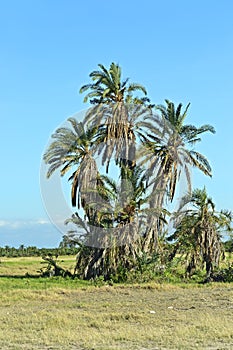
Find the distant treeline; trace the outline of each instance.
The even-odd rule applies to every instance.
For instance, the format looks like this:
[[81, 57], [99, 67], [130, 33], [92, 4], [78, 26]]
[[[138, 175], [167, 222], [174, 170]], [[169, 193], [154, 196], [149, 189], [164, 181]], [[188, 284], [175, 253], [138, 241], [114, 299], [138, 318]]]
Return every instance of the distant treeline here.
[[0, 257], [25, 257], [42, 256], [46, 256], [50, 255], [54, 256], [69, 255], [76, 255], [78, 251], [78, 247], [69, 247], [49, 248], [38, 248], [35, 246], [30, 246], [26, 247], [22, 244], [21, 246], [17, 248], [8, 246], [2, 247], [0, 247]]
[[[50, 256], [72, 255], [76, 255], [78, 252], [79, 248], [77, 247], [61, 247], [63, 246], [56, 248], [38, 248], [35, 246], [30, 246], [26, 247], [22, 244], [21, 246], [17, 248], [8, 246], [2, 247], [0, 247], [0, 257], [24, 257], [43, 256], [47, 256], [52, 255]], [[232, 253], [233, 251], [233, 240], [230, 240], [223, 243], [226, 252]]]

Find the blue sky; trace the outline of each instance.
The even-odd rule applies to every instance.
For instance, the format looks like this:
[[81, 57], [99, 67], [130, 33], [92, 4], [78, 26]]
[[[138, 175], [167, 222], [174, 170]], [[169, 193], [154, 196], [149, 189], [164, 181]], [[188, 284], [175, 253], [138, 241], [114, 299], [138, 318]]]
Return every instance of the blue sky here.
[[231, 183], [233, 168], [232, 160], [233, 138], [232, 133], [233, 121], [231, 104], [233, 100], [233, 2], [229, 0], [164, 1], [148, 0], [143, 1], [133, 0], [112, 2], [108, 0], [82, 2], [74, 0], [26, 1], [9, 0], [1, 3], [0, 14], [0, 107], [1, 129], [0, 147], [1, 161], [0, 184], [0, 245], [21, 245], [55, 246], [60, 242], [62, 235], [49, 221], [41, 200], [39, 181], [39, 173], [41, 157], [50, 135], [66, 118], [85, 108], [82, 96], [78, 94], [79, 87], [90, 81], [87, 75], [101, 63], [107, 66], [113, 61], [122, 65], [123, 76], [146, 86], [149, 96], [154, 103], [163, 103], [166, 97], [176, 103], [191, 104], [189, 115], [187, 122], [197, 125], [208, 123], [216, 128], [216, 135], [204, 135], [198, 150], [207, 156], [213, 168], [213, 179], [208, 179], [194, 171], [193, 176], [194, 186], [202, 187], [206, 185], [208, 191], [216, 203], [218, 209], [223, 208], [233, 209], [233, 188]]

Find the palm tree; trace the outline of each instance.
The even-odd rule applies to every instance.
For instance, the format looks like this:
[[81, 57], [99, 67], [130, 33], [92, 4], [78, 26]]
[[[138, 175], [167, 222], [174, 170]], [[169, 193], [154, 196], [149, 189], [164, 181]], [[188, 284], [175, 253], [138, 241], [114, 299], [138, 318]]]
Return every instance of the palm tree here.
[[[84, 208], [88, 219], [88, 223], [93, 225], [92, 232], [96, 232], [95, 227], [99, 228], [103, 228], [109, 220], [109, 214], [103, 213], [103, 206], [96, 209], [96, 196], [99, 196], [100, 188], [103, 188], [94, 157], [96, 153], [102, 153], [103, 162], [108, 170], [109, 163], [113, 156], [113, 152], [116, 161], [121, 167], [125, 166], [132, 170], [135, 166], [135, 147], [134, 120], [138, 115], [139, 108], [128, 107], [126, 103], [134, 103], [143, 107], [143, 103], [149, 100], [145, 97], [140, 98], [132, 96], [135, 91], [139, 91], [146, 96], [146, 91], [144, 87], [138, 84], [129, 84], [127, 79], [121, 82], [121, 68], [117, 65], [112, 63], [108, 71], [103, 65], [99, 65], [100, 71], [94, 71], [90, 75], [94, 83], [83, 86], [80, 90], [81, 93], [91, 89], [84, 100], [89, 101], [95, 106], [89, 110], [83, 123], [77, 123], [74, 119], [69, 120], [72, 124], [73, 130], [62, 128], [58, 130], [54, 136], [57, 140], [51, 144], [44, 157], [45, 162], [50, 165], [48, 173], [48, 178], [57, 168], [61, 168], [61, 173], [62, 177], [69, 169], [76, 167], [69, 179], [72, 181], [72, 189], [71, 193], [72, 205]], [[86, 275], [93, 275], [99, 271], [96, 267], [100, 261], [102, 261], [107, 254], [106, 249], [98, 248], [94, 248], [94, 252], [91, 252], [92, 260], [87, 260], [90, 265], [85, 267], [91, 272]], [[76, 216], [72, 218], [76, 225], [85, 226], [85, 222], [81, 221]], [[126, 225], [123, 225], [124, 235], [128, 232]], [[101, 237], [100, 242], [105, 241], [106, 237]], [[87, 237], [94, 237], [88, 232]], [[121, 219], [125, 216], [121, 213]], [[128, 245], [128, 251], [131, 251]], [[101, 246], [101, 242], [97, 243]]]
[[[69, 180], [72, 181], [71, 196], [72, 205], [83, 208], [87, 218], [87, 222], [81, 219], [77, 212], [70, 220], [85, 231], [78, 259], [82, 267], [82, 274], [86, 279], [101, 274], [108, 276], [121, 265], [125, 268], [133, 266], [137, 254], [142, 248], [145, 252], [154, 253], [158, 239], [158, 233], [166, 219], [168, 212], [163, 209], [166, 197], [170, 202], [174, 198], [176, 186], [183, 169], [190, 185], [191, 184], [189, 166], [199, 167], [205, 174], [211, 176], [211, 169], [206, 158], [191, 148], [196, 142], [200, 141], [200, 134], [206, 131], [215, 132], [211, 126], [205, 125], [200, 128], [184, 124], [189, 105], [182, 114], [180, 103], [176, 109], [172, 102], [166, 100], [166, 107], [157, 105], [156, 110], [160, 115], [155, 115], [147, 97], [145, 88], [138, 84], [130, 84], [128, 79], [122, 81], [120, 66], [112, 62], [109, 69], [99, 64], [100, 70], [92, 72], [90, 76], [92, 83], [82, 86], [80, 92], [89, 91], [83, 100], [94, 105], [87, 111], [83, 123], [78, 123], [74, 118], [70, 118], [71, 128], [59, 128], [53, 136], [54, 140], [44, 155], [44, 160], [49, 165], [48, 178], [55, 170], [60, 169], [61, 176], [72, 170]], [[103, 164], [108, 172], [110, 161], [115, 159], [115, 165], [119, 167], [121, 184], [118, 188], [111, 179], [100, 175], [95, 159], [95, 155], [101, 155]], [[124, 243], [118, 244], [113, 238], [113, 244], [105, 247], [104, 242], [109, 242], [109, 229], [116, 229]], [[142, 150], [138, 153], [142, 160], [138, 167], [136, 142], [140, 139], [142, 144]], [[87, 247], [88, 242], [93, 242], [93, 235], [97, 233], [96, 243]], [[132, 244], [132, 231], [137, 239], [136, 244]], [[135, 91], [141, 92], [143, 97], [135, 97]], [[146, 171], [142, 170], [142, 165], [146, 165]]]
[[57, 169], [60, 169], [60, 173], [62, 177], [68, 172], [72, 170], [72, 173], [68, 179], [72, 181], [71, 192], [71, 201], [73, 207], [83, 207], [90, 222], [93, 218], [93, 210], [90, 209], [89, 205], [90, 201], [93, 201], [93, 190], [97, 187], [99, 179], [99, 174], [97, 165], [95, 160], [93, 157], [94, 149], [93, 140], [97, 130], [94, 128], [85, 129], [84, 124], [73, 118], [69, 118], [68, 120], [71, 125], [71, 128], [65, 127], [58, 128], [52, 136], [55, 141], [51, 142], [43, 158], [45, 163], [49, 165], [47, 175], [48, 179]]
[[[134, 169], [136, 166], [136, 135], [141, 133], [141, 123], [142, 115], [148, 113], [148, 107], [144, 106], [150, 101], [146, 96], [146, 90], [142, 85], [136, 84], [129, 84], [129, 78], [122, 81], [121, 74], [121, 69], [118, 64], [112, 63], [108, 71], [103, 65], [99, 65], [100, 70], [92, 72], [90, 76], [94, 83], [84, 85], [80, 90], [81, 93], [91, 90], [84, 98], [85, 102], [90, 101], [94, 106], [87, 113], [84, 122], [92, 128], [97, 128], [98, 132], [95, 138], [97, 153], [102, 155], [102, 164], [105, 164], [107, 173], [109, 168], [110, 160], [115, 159], [115, 164], [120, 166], [121, 170], [121, 195], [126, 192], [125, 184], [131, 182], [130, 174], [135, 173]], [[130, 234], [128, 227], [136, 216], [135, 207], [136, 203], [124, 203], [121, 209], [118, 206], [118, 232], [121, 224], [121, 238], [124, 237], [124, 248], [116, 249], [113, 247], [111, 255], [115, 256], [114, 261], [119, 260], [124, 261], [127, 252], [134, 260], [136, 246], [131, 244]], [[110, 253], [105, 250], [101, 251], [94, 255], [92, 262], [94, 267], [99, 266], [98, 261], [103, 261], [103, 256], [107, 257]], [[112, 217], [108, 214], [99, 212], [102, 216], [100, 225], [111, 225], [112, 221]], [[135, 91], [139, 91], [145, 96], [141, 98], [133, 96]], [[124, 265], [130, 260], [127, 257]], [[94, 258], [97, 257], [97, 262]]]
[[201, 189], [195, 189], [190, 195], [186, 195], [183, 199], [178, 214], [178, 220], [175, 232], [169, 238], [170, 241], [175, 241], [173, 256], [178, 253], [185, 255], [186, 267], [186, 273], [190, 275], [199, 267], [205, 267], [207, 277], [210, 277], [214, 269], [219, 266], [220, 257], [223, 250], [223, 245], [221, 241], [221, 235], [222, 231], [231, 232], [232, 213], [228, 211], [215, 212], [215, 206], [212, 199], [208, 196], [205, 188]]
[[[174, 104], [168, 100], [165, 100], [167, 106], [159, 105], [156, 108], [160, 115], [149, 115], [147, 119], [151, 124], [149, 133], [146, 135], [141, 135], [142, 145], [140, 153], [143, 159], [141, 164], [147, 165], [146, 175], [152, 187], [150, 203], [150, 207], [163, 208], [166, 199], [171, 202], [173, 201], [177, 184], [183, 171], [186, 177], [189, 190], [191, 192], [191, 179], [190, 168], [195, 167], [199, 169], [206, 175], [211, 176], [211, 168], [207, 159], [201, 154], [192, 148], [197, 142], [201, 141], [200, 135], [208, 131], [214, 134], [215, 130], [211, 125], [204, 125], [198, 128], [192, 125], [186, 125], [184, 124], [190, 104], [188, 104], [183, 113], [181, 103], [175, 108]], [[158, 229], [163, 226], [157, 218], [152, 218], [149, 228], [145, 243], [144, 249], [154, 249], [158, 238]]]
[[121, 182], [120, 186], [118, 186], [115, 180], [111, 179], [107, 176], [101, 176], [105, 187], [106, 196], [109, 196], [109, 200], [112, 204], [113, 209], [114, 221], [118, 224], [122, 226], [130, 223], [134, 221], [136, 215], [137, 217], [142, 210], [142, 206], [147, 203], [148, 197], [146, 196], [146, 192], [144, 170], [136, 165], [133, 169], [130, 169], [126, 166], [122, 164], [120, 176]]

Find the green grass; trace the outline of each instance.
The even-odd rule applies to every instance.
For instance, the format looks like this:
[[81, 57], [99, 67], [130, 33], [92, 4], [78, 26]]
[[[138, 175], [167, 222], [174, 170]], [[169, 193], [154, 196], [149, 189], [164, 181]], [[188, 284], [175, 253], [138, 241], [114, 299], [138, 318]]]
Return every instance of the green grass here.
[[[46, 267], [47, 263], [40, 257], [18, 257], [14, 258], [0, 257], [0, 276], [7, 276], [11, 277], [18, 276], [28, 276], [28, 275], [37, 277], [41, 274], [40, 270]], [[73, 272], [75, 265], [75, 256], [59, 256], [57, 262], [58, 260], [58, 265]]]
[[[9, 277], [0, 277], [0, 317], [1, 321], [0, 344], [0, 350], [56, 350], [112, 350], [199, 349], [233, 349], [233, 343], [233, 284], [215, 283], [204, 285], [194, 283], [162, 284], [154, 282], [126, 285], [120, 284], [112, 286], [95, 286], [90, 282], [86, 282], [75, 279], [24, 277], [29, 270], [32, 274], [40, 267], [41, 258], [23, 258], [5, 259], [1, 258], [0, 274], [4, 276], [8, 270]], [[62, 266], [67, 267], [75, 262], [74, 257], [62, 257]]]

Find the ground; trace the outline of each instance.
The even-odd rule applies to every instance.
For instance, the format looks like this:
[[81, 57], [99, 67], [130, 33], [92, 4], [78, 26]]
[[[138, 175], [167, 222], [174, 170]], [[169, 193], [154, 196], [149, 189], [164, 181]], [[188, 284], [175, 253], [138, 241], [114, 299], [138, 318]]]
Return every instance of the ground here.
[[1, 321], [0, 344], [0, 349], [6, 350], [127, 350], [204, 349], [208, 350], [221, 349], [233, 349], [233, 285], [218, 283], [202, 285], [194, 284], [159, 284], [154, 282], [138, 285], [130, 285], [96, 286], [76, 280], [54, 278], [31, 278], [16, 276], [14, 277], [0, 277], [0, 317]]

